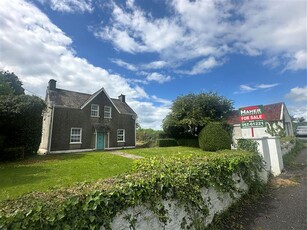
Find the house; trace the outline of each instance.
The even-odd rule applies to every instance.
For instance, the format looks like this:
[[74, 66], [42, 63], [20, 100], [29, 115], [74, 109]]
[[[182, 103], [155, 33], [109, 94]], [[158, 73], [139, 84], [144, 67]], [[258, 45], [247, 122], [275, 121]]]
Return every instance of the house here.
[[136, 139], [136, 121], [137, 115], [125, 101], [125, 95], [121, 95], [116, 99], [110, 98], [104, 88], [102, 88], [93, 94], [88, 94], [56, 88], [56, 81], [52, 79], [49, 82], [46, 93], [46, 98], [47, 108], [43, 115], [43, 128], [41, 142], [39, 149], [40, 154], [63, 152], [112, 149], [121, 148], [135, 147]]
[[[250, 129], [252, 128], [241, 128], [241, 121], [240, 117], [239, 110], [234, 110], [228, 119], [227, 123], [233, 126], [233, 140], [235, 141], [240, 138], [249, 138], [253, 136], [256, 137], [267, 137], [271, 136], [268, 131], [268, 127], [273, 127], [276, 131], [283, 130], [286, 136], [294, 136], [293, 128], [290, 115], [284, 103], [277, 103], [275, 104], [263, 105], [264, 113], [264, 120], [266, 123], [266, 127], [256, 128]], [[252, 131], [253, 133], [255, 135], [252, 135]]]

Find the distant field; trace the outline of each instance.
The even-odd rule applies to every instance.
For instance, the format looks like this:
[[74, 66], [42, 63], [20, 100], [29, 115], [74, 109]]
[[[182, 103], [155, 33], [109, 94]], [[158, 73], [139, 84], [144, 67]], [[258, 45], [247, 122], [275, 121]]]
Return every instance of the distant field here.
[[68, 187], [78, 182], [91, 181], [110, 177], [129, 171], [131, 168], [133, 160], [113, 155], [106, 152], [88, 152], [90, 153], [70, 154], [62, 154], [42, 156], [37, 156], [21, 162], [9, 163], [0, 163], [0, 201], [5, 199], [14, 198], [20, 195], [34, 191], [43, 191], [50, 190], [62, 187]]

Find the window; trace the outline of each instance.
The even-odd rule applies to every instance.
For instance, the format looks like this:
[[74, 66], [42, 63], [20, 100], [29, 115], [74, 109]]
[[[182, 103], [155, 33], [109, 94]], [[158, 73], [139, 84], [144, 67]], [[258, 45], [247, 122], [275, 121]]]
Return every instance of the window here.
[[99, 105], [93, 104], [91, 106], [91, 117], [99, 117]]
[[104, 118], [111, 118], [111, 107], [109, 106], [104, 106]]
[[120, 142], [125, 142], [125, 130], [123, 129], [118, 129], [117, 132], [117, 141]]
[[82, 131], [82, 129], [80, 128], [71, 128], [70, 143], [81, 143]]

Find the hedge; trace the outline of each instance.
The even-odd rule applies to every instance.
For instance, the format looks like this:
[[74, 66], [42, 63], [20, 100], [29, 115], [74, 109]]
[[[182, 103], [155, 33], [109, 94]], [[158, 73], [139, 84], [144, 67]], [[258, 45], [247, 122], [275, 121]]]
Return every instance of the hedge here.
[[182, 138], [178, 139], [178, 144], [181, 146], [194, 147], [199, 148], [199, 145], [198, 138]]
[[[133, 170], [130, 174], [93, 183], [85, 183], [66, 190], [57, 190], [46, 193], [33, 193], [12, 201], [0, 202], [0, 229], [98, 229], [102, 226], [109, 230], [113, 217], [127, 208], [146, 203], [148, 208], [154, 212], [162, 223], [166, 223], [169, 217], [167, 211], [161, 202], [166, 199], [175, 199], [183, 205], [192, 218], [191, 226], [183, 226], [187, 223], [182, 223], [183, 228], [193, 228], [193, 216], [207, 216], [208, 208], [201, 195], [201, 188], [214, 186], [218, 191], [238, 192], [232, 179], [233, 173], [238, 173], [250, 187], [255, 182], [259, 183], [260, 179], [258, 172], [263, 167], [261, 157], [244, 151], [224, 151], [219, 153], [189, 154], [180, 154], [170, 157], [157, 157], [136, 161]], [[133, 220], [130, 227], [133, 228]]]
[[171, 138], [167, 139], [158, 139], [157, 142], [157, 146], [160, 147], [167, 147], [178, 146], [178, 143], [176, 139], [172, 139]]

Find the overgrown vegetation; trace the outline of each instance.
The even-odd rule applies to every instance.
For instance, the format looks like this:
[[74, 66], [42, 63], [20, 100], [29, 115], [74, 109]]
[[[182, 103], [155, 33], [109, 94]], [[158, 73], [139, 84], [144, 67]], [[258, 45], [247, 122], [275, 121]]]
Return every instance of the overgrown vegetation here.
[[[150, 158], [139, 161], [135, 164], [133, 173], [131, 174], [94, 183], [81, 185], [70, 189], [53, 191], [49, 193], [37, 193], [28, 195], [16, 200], [0, 203], [0, 228], [5, 229], [98, 229], [102, 226], [109, 230], [112, 218], [124, 209], [144, 203], [148, 203], [148, 208], [154, 212], [162, 223], [166, 223], [169, 219], [167, 207], [161, 202], [166, 199], [177, 199], [190, 215], [192, 219], [192, 223], [181, 222], [183, 228], [192, 228], [199, 220], [197, 215], [208, 215], [208, 207], [202, 198], [200, 188], [212, 186], [221, 191], [233, 192], [240, 192], [235, 186], [232, 177], [234, 173], [238, 173], [249, 186], [260, 181], [258, 174], [259, 170], [263, 167], [261, 158], [257, 155], [242, 151], [224, 151], [217, 153], [187, 154], [180, 154], [176, 156], [166, 157]], [[130, 225], [133, 229], [133, 220]], [[192, 213], [191, 207], [195, 208]]]
[[7, 161], [21, 159], [37, 152], [40, 143], [42, 127], [42, 112], [45, 107], [45, 103], [39, 98], [35, 96], [24, 95], [24, 89], [22, 88], [22, 84], [14, 73], [0, 71], [0, 161]]
[[199, 147], [205, 151], [216, 151], [224, 149], [230, 149], [232, 141], [230, 136], [227, 131], [225, 131], [222, 127], [221, 123], [215, 122], [213, 122], [208, 124], [205, 128], [203, 128], [199, 135], [198, 139], [199, 139]]
[[283, 155], [283, 162], [285, 167], [291, 167], [293, 161], [299, 152], [304, 148], [304, 144], [301, 140], [297, 139], [296, 138], [296, 142], [295, 145], [291, 151], [287, 154]]
[[279, 122], [267, 122], [267, 128], [266, 132], [272, 136], [277, 136], [281, 137], [281, 138], [286, 136], [286, 132], [285, 132], [284, 128], [281, 127], [278, 123]]
[[258, 145], [259, 145], [256, 141], [249, 139], [238, 139], [237, 146], [238, 149], [244, 150], [254, 153], [258, 153]]

